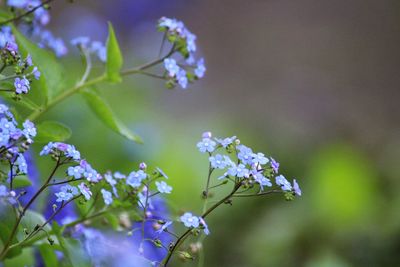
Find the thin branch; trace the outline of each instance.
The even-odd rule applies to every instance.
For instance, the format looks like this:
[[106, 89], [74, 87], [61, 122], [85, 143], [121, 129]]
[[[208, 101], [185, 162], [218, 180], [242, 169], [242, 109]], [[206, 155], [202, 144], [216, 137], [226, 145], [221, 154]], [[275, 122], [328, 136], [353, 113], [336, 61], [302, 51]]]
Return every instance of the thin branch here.
[[55, 0], [46, 0], [39, 5], [27, 11], [26, 12], [19, 15], [10, 19], [3, 21], [0, 22], [0, 26], [5, 25], [12, 22], [19, 20], [24, 17], [34, 12], [38, 9], [51, 2]]

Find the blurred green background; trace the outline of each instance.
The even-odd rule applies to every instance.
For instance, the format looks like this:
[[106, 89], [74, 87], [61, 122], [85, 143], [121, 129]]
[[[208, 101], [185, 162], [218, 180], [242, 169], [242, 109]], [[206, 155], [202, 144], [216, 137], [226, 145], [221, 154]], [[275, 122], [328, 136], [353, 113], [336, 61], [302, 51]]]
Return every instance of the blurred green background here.
[[[206, 77], [185, 91], [164, 89], [162, 81], [137, 76], [128, 78], [122, 84], [98, 86], [114, 110], [130, 128], [141, 134], [146, 144], [137, 145], [125, 140], [101, 124], [86, 106], [80, 96], [74, 96], [45, 116], [59, 119], [74, 129], [71, 141], [99, 171], [114, 170], [131, 171], [142, 161], [159, 166], [167, 173], [174, 188], [169, 204], [174, 215], [183, 210], [201, 211], [202, 203], [200, 194], [204, 186], [208, 167], [206, 156], [198, 153], [195, 145], [205, 130], [211, 130], [217, 136], [236, 136], [255, 150], [274, 156], [281, 164], [281, 171], [288, 177], [296, 177], [303, 189], [303, 197], [287, 203], [281, 196], [252, 199], [237, 199], [231, 207], [225, 206], [207, 220], [213, 234], [204, 240], [204, 266], [267, 266], [345, 267], [350, 266], [400, 266], [400, 163], [399, 76], [400, 54], [400, 1], [357, 0], [349, 1], [310, 0], [300, 1], [252, 0], [248, 1], [230, 0], [212, 1], [98, 0], [94, 1], [78, 1], [74, 4], [59, 2], [54, 5], [51, 26], [56, 34], [67, 39], [81, 34], [104, 41], [107, 34], [107, 20], [113, 23], [125, 55], [125, 66], [132, 67], [156, 58], [162, 37], [155, 29], [156, 20], [162, 16], [175, 17], [182, 20], [198, 37], [198, 46], [208, 68]], [[69, 75], [78, 77], [83, 68], [76, 57], [68, 57], [62, 60]], [[199, 266], [197, 260], [185, 266]]]

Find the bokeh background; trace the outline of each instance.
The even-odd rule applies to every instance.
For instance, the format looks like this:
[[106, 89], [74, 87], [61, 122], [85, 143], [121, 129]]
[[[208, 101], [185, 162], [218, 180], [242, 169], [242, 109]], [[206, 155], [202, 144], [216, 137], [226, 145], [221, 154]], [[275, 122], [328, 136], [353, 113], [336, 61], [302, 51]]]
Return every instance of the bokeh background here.
[[[81, 97], [75, 96], [47, 114], [47, 118], [57, 118], [71, 127], [74, 133], [71, 142], [75, 144], [99, 171], [114, 170], [131, 171], [142, 161], [159, 166], [167, 173], [174, 188], [169, 204], [172, 215], [185, 210], [201, 211], [202, 203], [200, 194], [204, 186], [208, 167], [207, 158], [198, 152], [195, 145], [205, 130], [211, 130], [217, 136], [239, 135], [241, 141], [254, 149], [275, 157], [281, 164], [281, 170], [288, 177], [296, 177], [303, 188], [303, 197], [288, 203], [280, 196], [235, 201], [232, 207], [225, 206], [207, 220], [213, 234], [204, 240], [204, 253], [199, 257], [206, 267], [273, 266], [339, 267], [356, 266], [400, 266], [400, 104], [400, 67], [400, 1], [340, 0], [335, 1], [323, 0], [240, 0], [185, 0], [98, 0], [93, 1], [77, 1], [73, 5], [59, 0], [53, 6], [51, 27], [55, 34], [68, 40], [78, 35], [86, 35], [104, 42], [107, 34], [107, 20], [113, 23], [125, 55], [125, 66], [132, 67], [156, 58], [162, 38], [155, 28], [156, 22], [161, 16], [175, 17], [183, 21], [198, 37], [198, 46], [208, 68], [206, 77], [186, 90], [166, 90], [162, 81], [136, 76], [127, 78], [122, 84], [98, 86], [114, 110], [129, 127], [143, 136], [145, 145], [133, 144], [106, 128], [89, 110]], [[75, 56], [62, 59], [70, 75], [83, 69]], [[184, 266], [199, 266], [196, 260]], [[179, 259], [173, 266], [181, 266]]]

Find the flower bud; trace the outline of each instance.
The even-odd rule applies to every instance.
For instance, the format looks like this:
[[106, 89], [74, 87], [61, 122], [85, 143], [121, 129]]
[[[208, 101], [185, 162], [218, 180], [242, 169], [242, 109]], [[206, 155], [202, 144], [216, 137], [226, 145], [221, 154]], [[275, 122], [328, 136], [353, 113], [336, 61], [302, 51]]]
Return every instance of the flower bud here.
[[206, 131], [208, 132], [204, 132], [202, 135], [202, 138], [211, 138], [212, 137], [212, 133], [210, 131]]
[[139, 169], [142, 170], [146, 170], [147, 168], [147, 167], [146, 163], [142, 162], [139, 164]]

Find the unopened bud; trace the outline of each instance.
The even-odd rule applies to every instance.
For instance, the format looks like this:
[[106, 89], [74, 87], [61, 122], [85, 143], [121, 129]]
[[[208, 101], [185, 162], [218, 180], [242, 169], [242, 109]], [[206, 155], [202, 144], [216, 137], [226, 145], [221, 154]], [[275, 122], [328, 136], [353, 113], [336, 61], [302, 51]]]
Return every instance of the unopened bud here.
[[211, 138], [212, 137], [212, 133], [210, 131], [206, 131], [208, 132], [204, 132], [202, 135], [202, 138]]
[[139, 164], [139, 169], [142, 170], [146, 170], [147, 168], [147, 167], [146, 163], [142, 162]]

